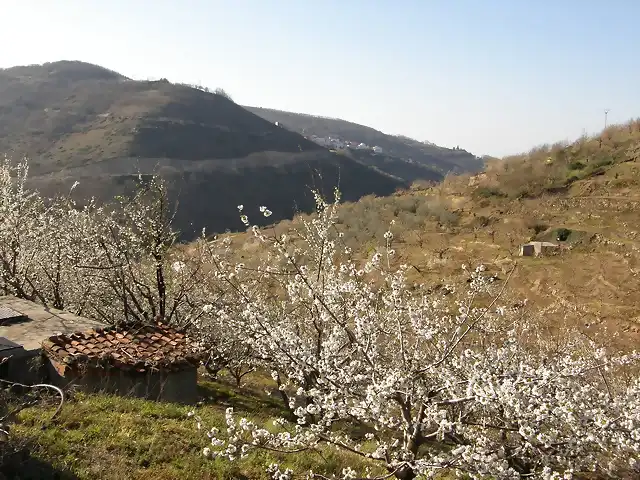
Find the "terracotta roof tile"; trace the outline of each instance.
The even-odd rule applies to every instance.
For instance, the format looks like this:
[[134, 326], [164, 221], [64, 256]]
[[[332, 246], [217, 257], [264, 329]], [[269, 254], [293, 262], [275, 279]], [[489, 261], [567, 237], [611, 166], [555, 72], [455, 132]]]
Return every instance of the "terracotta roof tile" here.
[[183, 333], [163, 324], [124, 328], [103, 328], [70, 334], [53, 336], [42, 342], [43, 352], [52, 358], [70, 365], [88, 365], [129, 369], [144, 371], [150, 368], [166, 370], [175, 370], [198, 364], [199, 356], [193, 345]]

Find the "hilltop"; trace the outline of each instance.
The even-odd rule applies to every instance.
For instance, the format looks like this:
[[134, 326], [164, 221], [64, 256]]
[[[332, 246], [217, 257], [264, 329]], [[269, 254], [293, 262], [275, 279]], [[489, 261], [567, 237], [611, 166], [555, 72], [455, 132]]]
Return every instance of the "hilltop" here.
[[32, 67], [15, 67], [0, 71], [0, 133], [0, 150], [33, 157], [32, 166], [38, 173], [87, 166], [115, 158], [133, 157], [190, 161], [243, 158], [256, 153], [270, 151], [286, 153], [323, 152], [322, 148], [294, 133], [278, 128], [256, 116], [250, 114], [227, 98], [183, 85], [172, 84], [165, 80], [138, 82], [98, 66], [79, 62], [56, 62]]
[[[245, 107], [250, 111], [272, 122], [277, 122], [287, 128], [309, 138], [315, 137], [322, 141], [326, 141], [330, 138], [350, 144], [363, 144], [372, 147], [380, 147], [380, 156], [386, 157], [388, 163], [400, 163], [397, 168], [412, 168], [411, 173], [404, 170], [404, 178], [409, 181], [425, 178], [426, 173], [422, 173], [416, 169], [425, 168], [441, 175], [449, 173], [478, 172], [483, 169], [483, 160], [463, 149], [459, 148], [452, 149], [441, 147], [429, 142], [421, 142], [402, 135], [390, 135], [366, 126], [335, 118], [330, 118], [257, 107]], [[409, 164], [403, 167], [402, 163]]]
[[235, 214], [235, 204], [268, 204], [276, 219], [291, 217], [295, 211], [306, 211], [314, 205], [308, 187], [329, 191], [338, 184], [351, 200], [366, 194], [388, 195], [402, 185], [402, 181], [351, 158], [333, 153], [298, 134], [279, 127], [251, 113], [224, 96], [165, 81], [134, 81], [108, 69], [82, 62], [62, 61], [0, 70], [0, 151], [16, 159], [26, 156], [30, 161], [32, 184], [48, 195], [69, 188], [76, 181], [81, 181], [76, 194], [81, 197], [95, 196], [99, 199], [109, 199], [132, 188], [137, 175], [158, 172], [170, 182], [173, 196], [181, 201], [175, 225], [188, 237], [206, 227], [210, 232], [242, 227]]

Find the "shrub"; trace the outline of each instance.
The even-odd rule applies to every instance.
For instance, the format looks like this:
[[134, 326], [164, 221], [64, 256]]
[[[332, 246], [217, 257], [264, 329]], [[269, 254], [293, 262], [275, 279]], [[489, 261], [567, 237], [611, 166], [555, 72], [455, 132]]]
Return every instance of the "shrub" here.
[[522, 199], [529, 198], [533, 198], [536, 196], [530, 192], [528, 188], [522, 188], [524, 189], [520, 189], [515, 195], [515, 198]]
[[214, 90], [214, 94], [221, 96], [231, 101], [233, 101], [232, 97], [223, 89], [221, 88], [217, 88]]
[[593, 165], [593, 169], [600, 167], [608, 166], [613, 164], [614, 160], [611, 158], [604, 158], [596, 161]]
[[401, 212], [409, 212], [415, 214], [420, 204], [422, 199], [419, 197], [408, 195], [404, 195], [400, 196], [391, 197], [392, 205], [394, 209], [394, 215], [397, 216]]
[[533, 230], [535, 235], [547, 230], [550, 227], [546, 224], [538, 221], [537, 220], [529, 219], [526, 223], [526, 228]]
[[560, 241], [566, 241], [572, 233], [571, 230], [565, 228], [561, 228], [557, 230], [556, 234], [556, 238]]
[[478, 226], [479, 227], [484, 228], [488, 226], [492, 223], [492, 219], [488, 217], [484, 216], [477, 216], [475, 219], [474, 224]]
[[569, 185], [581, 179], [577, 176], [578, 175], [573, 174], [566, 178], [565, 185]]
[[585, 164], [583, 162], [576, 160], [574, 161], [573, 161], [568, 164], [568, 168], [571, 170], [580, 170], [584, 168], [585, 166]]
[[591, 169], [587, 172], [588, 176], [598, 176], [602, 175], [607, 172], [606, 171], [604, 167], [599, 167]]
[[484, 198], [497, 197], [503, 198], [509, 196], [503, 192], [499, 189], [495, 187], [490, 187], [482, 186], [484, 187], [479, 187], [475, 190], [475, 194], [480, 197]]

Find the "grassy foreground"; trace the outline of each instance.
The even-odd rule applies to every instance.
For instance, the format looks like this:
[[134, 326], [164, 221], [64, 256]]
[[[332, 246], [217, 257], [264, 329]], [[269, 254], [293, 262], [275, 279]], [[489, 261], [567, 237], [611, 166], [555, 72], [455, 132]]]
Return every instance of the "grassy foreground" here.
[[[327, 475], [340, 472], [345, 466], [355, 467], [362, 466], [363, 459], [327, 448], [319, 452], [283, 455], [256, 450], [246, 458], [232, 462], [220, 459], [206, 459], [201, 453], [208, 440], [204, 433], [196, 429], [193, 419], [186, 416], [193, 407], [105, 395], [86, 395], [78, 393], [66, 401], [58, 416], [53, 421], [49, 421], [56, 408], [52, 406], [35, 406], [21, 412], [18, 423], [13, 427], [14, 434], [29, 445], [31, 458], [12, 471], [5, 471], [6, 478], [37, 479], [188, 479], [267, 479], [265, 468], [273, 462], [302, 471], [312, 470]], [[267, 425], [274, 419], [286, 415], [279, 398], [265, 394], [265, 379], [256, 376], [247, 378], [248, 385], [236, 390], [222, 378], [216, 382], [201, 382], [203, 404], [197, 410], [208, 428], [214, 426], [222, 429], [225, 425], [225, 411], [228, 406], [255, 421]]]

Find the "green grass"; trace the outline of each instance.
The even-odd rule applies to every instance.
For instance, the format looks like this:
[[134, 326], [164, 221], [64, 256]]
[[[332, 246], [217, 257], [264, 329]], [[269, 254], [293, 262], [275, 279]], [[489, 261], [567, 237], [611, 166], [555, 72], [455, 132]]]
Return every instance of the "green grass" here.
[[[111, 479], [254, 479], [267, 478], [265, 468], [273, 462], [302, 471], [312, 470], [327, 474], [338, 473], [346, 466], [354, 467], [363, 466], [363, 459], [327, 448], [321, 451], [289, 455], [254, 451], [247, 458], [231, 462], [222, 459], [210, 460], [203, 457], [202, 450], [208, 443], [206, 436], [195, 428], [195, 422], [186, 415], [193, 407], [106, 395], [87, 395], [78, 393], [68, 400], [55, 420], [49, 421], [55, 407], [38, 406], [23, 410], [13, 432], [29, 445], [34, 460], [49, 463], [62, 475], [48, 478]], [[236, 412], [266, 426], [275, 418], [287, 416], [278, 398], [268, 396], [263, 392], [265, 379], [253, 377], [251, 386], [236, 391], [225, 382], [204, 382], [200, 385], [204, 404], [198, 408], [198, 413], [207, 427], [225, 428], [224, 411], [231, 405]], [[41, 472], [21, 478], [45, 478]]]

